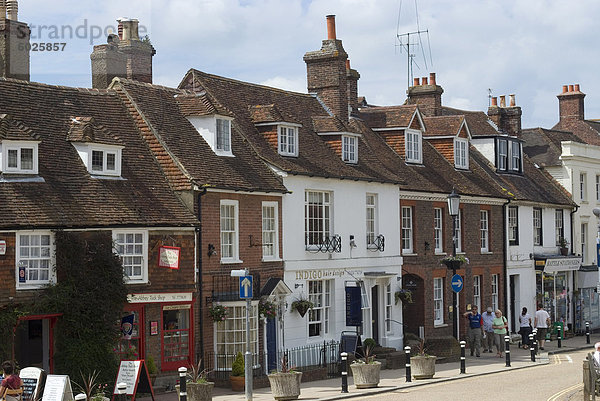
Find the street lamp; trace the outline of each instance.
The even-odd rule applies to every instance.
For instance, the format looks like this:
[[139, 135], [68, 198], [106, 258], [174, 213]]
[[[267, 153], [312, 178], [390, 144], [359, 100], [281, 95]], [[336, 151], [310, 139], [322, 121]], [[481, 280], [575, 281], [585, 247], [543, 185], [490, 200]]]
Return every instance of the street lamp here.
[[[452, 234], [452, 256], [455, 257], [456, 255], [456, 244], [457, 240], [456, 235], [456, 219], [459, 214], [460, 197], [453, 188], [452, 193], [448, 196], [447, 200], [449, 213], [452, 218], [452, 225], [453, 229]], [[459, 339], [458, 328], [458, 323], [457, 318], [458, 314], [457, 307], [458, 296], [457, 292], [453, 291], [453, 335], [457, 340]], [[452, 263], [453, 276], [456, 275], [456, 263]]]
[[[253, 397], [253, 386], [252, 379], [253, 381], [252, 368], [252, 355], [250, 341], [250, 323], [251, 303], [251, 299], [249, 296], [246, 300], [246, 340], [245, 363], [245, 391], [246, 401], [252, 401]], [[249, 276], [249, 272], [247, 268], [243, 269], [231, 270], [230, 275], [232, 277], [245, 277]]]

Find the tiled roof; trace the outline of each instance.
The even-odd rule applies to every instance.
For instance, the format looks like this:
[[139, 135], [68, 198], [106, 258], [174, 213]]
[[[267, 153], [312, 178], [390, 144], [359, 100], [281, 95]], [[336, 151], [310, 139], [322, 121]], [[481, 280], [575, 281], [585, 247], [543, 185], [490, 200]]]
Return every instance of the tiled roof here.
[[4, 114], [0, 114], [0, 139], [9, 140], [23, 140], [27, 141], [38, 140], [40, 136], [35, 133], [29, 128], [24, 125], [21, 121], [14, 120], [10, 115]]
[[533, 162], [542, 167], [553, 166], [559, 166], [563, 163], [560, 159], [562, 151], [560, 141], [566, 141], [583, 142], [580, 138], [570, 132], [555, 130], [550, 130], [541, 128], [523, 129], [521, 137], [524, 141], [523, 146], [523, 150]]
[[446, 116], [455, 115], [463, 115], [466, 120], [468, 126], [471, 133], [472, 137], [483, 136], [491, 136], [498, 135], [498, 130], [496, 126], [484, 111], [469, 111], [456, 109], [444, 106], [442, 109], [442, 114]]
[[586, 143], [593, 145], [600, 146], [600, 122], [593, 120], [583, 120], [565, 119], [556, 124], [552, 129], [572, 132], [576, 136]]
[[[6, 174], [0, 175], [0, 227], [5, 230], [25, 226], [29, 228], [82, 228], [131, 226], [191, 226], [197, 224], [197, 220], [172, 192], [158, 164], [148, 151], [148, 147], [141, 138], [134, 123], [117, 95], [113, 92], [52, 86], [0, 78], [0, 114], [7, 114], [39, 136], [39, 179], [32, 181]], [[66, 139], [73, 122], [73, 116], [87, 116], [118, 138], [124, 147], [122, 154], [122, 179], [100, 179], [91, 177], [72, 143]]]
[[457, 136], [465, 120], [464, 115], [454, 115], [452, 116], [446, 116], [424, 117], [422, 118], [426, 128], [425, 136]]
[[184, 116], [203, 116], [216, 114], [218, 113], [217, 108], [213, 105], [205, 94], [184, 94], [180, 95], [177, 95], [176, 100], [179, 105], [181, 112]]
[[408, 127], [412, 119], [417, 108], [417, 105], [403, 105], [401, 106], [366, 107], [360, 109], [360, 117], [366, 121], [371, 128], [403, 128]]
[[342, 132], [347, 130], [343, 123], [335, 116], [316, 116], [312, 118], [313, 126], [313, 130], [318, 133]]
[[123, 141], [111, 133], [103, 126], [97, 124], [93, 117], [72, 117], [70, 127], [67, 135], [67, 139], [72, 142], [89, 142], [102, 144], [119, 145], [123, 145]]

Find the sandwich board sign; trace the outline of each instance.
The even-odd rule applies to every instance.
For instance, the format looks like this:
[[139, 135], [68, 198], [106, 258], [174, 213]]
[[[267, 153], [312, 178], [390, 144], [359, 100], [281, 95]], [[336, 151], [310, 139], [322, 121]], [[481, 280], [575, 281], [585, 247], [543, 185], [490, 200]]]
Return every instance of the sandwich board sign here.
[[19, 375], [23, 381], [23, 399], [31, 401], [38, 401], [41, 399], [41, 395], [43, 391], [46, 374], [42, 369], [35, 367], [26, 367], [20, 371]]
[[68, 375], [47, 375], [42, 400], [43, 401], [74, 401], [74, 398], [70, 380]]
[[138, 390], [144, 393], [150, 393], [153, 401], [155, 398], [149, 375], [145, 362], [145, 360], [123, 360], [120, 364], [119, 370], [115, 384], [112, 400], [115, 400], [115, 395], [119, 395], [117, 388], [118, 383], [126, 383], [126, 389], [125, 394], [132, 396], [131, 401], [135, 401], [135, 396]]

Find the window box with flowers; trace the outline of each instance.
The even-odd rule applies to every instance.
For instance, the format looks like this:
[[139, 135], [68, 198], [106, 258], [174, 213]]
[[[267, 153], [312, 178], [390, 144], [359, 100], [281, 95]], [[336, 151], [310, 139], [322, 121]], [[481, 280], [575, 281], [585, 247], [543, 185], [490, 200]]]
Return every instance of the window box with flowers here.
[[445, 265], [449, 269], [459, 269], [463, 263], [469, 264], [469, 259], [462, 255], [457, 255], [455, 256], [450, 256], [443, 258], [440, 262]]
[[277, 313], [277, 307], [275, 303], [267, 300], [260, 300], [258, 307], [259, 315], [260, 319], [264, 320], [269, 319], [275, 318]]
[[216, 303], [209, 309], [209, 313], [211, 317], [214, 322], [221, 322], [225, 320], [227, 318], [228, 314], [228, 308], [222, 304]]

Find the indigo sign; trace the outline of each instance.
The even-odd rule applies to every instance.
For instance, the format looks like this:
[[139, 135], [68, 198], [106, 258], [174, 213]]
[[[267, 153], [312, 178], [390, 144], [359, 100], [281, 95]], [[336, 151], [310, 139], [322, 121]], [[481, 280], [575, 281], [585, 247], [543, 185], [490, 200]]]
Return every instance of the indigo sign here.
[[345, 287], [346, 314], [346, 326], [362, 326], [361, 294], [360, 287]]

